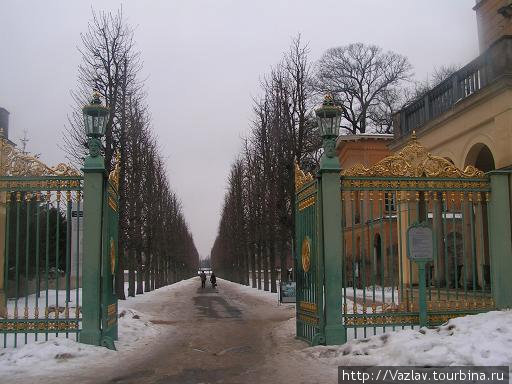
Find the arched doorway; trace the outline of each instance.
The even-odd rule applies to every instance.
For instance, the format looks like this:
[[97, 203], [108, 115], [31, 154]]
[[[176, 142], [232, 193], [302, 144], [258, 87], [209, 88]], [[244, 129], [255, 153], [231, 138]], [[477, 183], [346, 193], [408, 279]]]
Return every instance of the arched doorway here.
[[465, 166], [470, 165], [474, 166], [478, 169], [484, 172], [488, 172], [495, 169], [495, 163], [493, 155], [489, 147], [481, 143], [480, 143], [474, 145], [467, 154], [465, 162]]

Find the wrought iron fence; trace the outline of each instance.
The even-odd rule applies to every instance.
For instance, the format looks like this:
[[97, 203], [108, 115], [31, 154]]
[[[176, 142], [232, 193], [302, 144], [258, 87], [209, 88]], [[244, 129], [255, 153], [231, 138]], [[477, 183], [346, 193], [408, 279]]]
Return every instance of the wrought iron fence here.
[[83, 177], [76, 171], [62, 163], [53, 168], [48, 167], [37, 159], [17, 150], [4, 139], [0, 139], [0, 148], [0, 267], [0, 332], [3, 336], [3, 347], [14, 346], [34, 340], [46, 340], [53, 335], [64, 334], [67, 338], [71, 334], [78, 339], [81, 317], [80, 311], [81, 213]]
[[322, 265], [318, 250], [318, 240], [317, 223], [319, 194], [317, 181], [312, 178], [311, 174], [304, 174], [296, 164], [296, 238], [301, 240], [296, 246], [296, 278], [297, 282], [296, 301], [297, 337], [314, 344], [321, 343], [316, 339], [323, 322], [323, 288]]
[[[418, 266], [407, 258], [406, 228], [417, 222], [426, 223], [433, 231], [433, 261], [427, 264], [426, 273], [428, 325], [437, 325], [453, 317], [485, 311], [495, 308], [492, 296], [487, 221], [487, 204], [490, 198], [490, 185], [483, 173], [471, 166], [461, 171], [446, 159], [430, 155], [415, 139], [396, 156], [391, 156], [368, 168], [359, 165], [345, 171], [341, 178], [343, 256], [342, 261], [342, 321], [347, 331], [347, 337], [351, 338], [419, 325]], [[358, 224], [356, 217], [362, 218]]]

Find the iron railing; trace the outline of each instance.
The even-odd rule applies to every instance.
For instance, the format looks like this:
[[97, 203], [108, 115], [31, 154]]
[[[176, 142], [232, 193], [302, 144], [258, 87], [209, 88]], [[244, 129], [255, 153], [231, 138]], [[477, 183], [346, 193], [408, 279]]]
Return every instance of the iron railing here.
[[503, 75], [512, 73], [512, 55], [510, 51], [512, 44], [512, 37], [506, 36], [497, 42], [481, 55], [453, 74], [424, 95], [410, 103], [396, 114], [394, 132], [396, 138], [409, 135], [413, 131], [418, 129], [437, 117], [450, 110], [458, 103], [476, 93], [490, 84]]

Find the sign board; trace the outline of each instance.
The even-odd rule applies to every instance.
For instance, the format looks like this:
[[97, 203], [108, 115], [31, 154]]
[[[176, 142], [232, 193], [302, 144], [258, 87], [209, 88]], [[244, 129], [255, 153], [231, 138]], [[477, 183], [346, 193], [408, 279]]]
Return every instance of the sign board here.
[[296, 301], [296, 282], [281, 282], [280, 285], [280, 293], [279, 297], [281, 303], [295, 303]]
[[432, 229], [428, 225], [424, 224], [414, 224], [408, 228], [407, 233], [407, 237], [409, 248], [408, 256], [411, 261], [421, 262], [422, 261], [427, 262], [433, 260], [433, 238]]

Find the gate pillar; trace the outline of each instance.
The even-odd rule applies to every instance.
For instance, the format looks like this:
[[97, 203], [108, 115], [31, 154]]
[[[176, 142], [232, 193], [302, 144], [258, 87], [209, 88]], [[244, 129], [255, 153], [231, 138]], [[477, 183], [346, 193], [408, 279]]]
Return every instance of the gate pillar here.
[[101, 345], [102, 339], [102, 321], [101, 292], [104, 288], [101, 281], [102, 271], [103, 234], [104, 198], [107, 180], [105, 169], [105, 163], [101, 151], [102, 144], [101, 137], [105, 135], [106, 127], [109, 120], [109, 109], [101, 105], [100, 94], [95, 92], [90, 104], [83, 107], [84, 124], [88, 142], [89, 154], [85, 159], [83, 170], [84, 174], [83, 243], [82, 310], [82, 329], [80, 333], [80, 342], [95, 345]]
[[319, 173], [320, 183], [319, 182], [320, 210], [321, 219], [319, 223], [320, 235], [319, 241], [320, 255], [323, 259], [324, 275], [325, 317], [325, 328], [324, 332], [326, 345], [338, 345], [346, 342], [346, 334], [341, 320], [342, 308], [342, 272], [341, 263], [343, 250], [341, 236], [341, 193], [339, 172], [340, 168], [337, 157], [331, 158], [326, 157], [322, 163]]
[[489, 173], [491, 186], [492, 196], [488, 209], [488, 220], [489, 242], [490, 260], [492, 279], [492, 292], [498, 309], [508, 308], [512, 307], [512, 272], [512, 251], [511, 198], [511, 171], [493, 171]]
[[106, 176], [103, 156], [99, 154], [94, 157], [90, 156], [86, 158], [83, 170], [84, 174], [83, 243], [82, 309], [82, 329], [80, 333], [80, 342], [95, 345], [100, 345], [101, 339], [101, 314], [100, 301], [101, 287], [100, 280], [102, 245], [102, 233], [103, 199]]
[[342, 321], [342, 269], [341, 264], [343, 256], [341, 216], [341, 194], [340, 173], [341, 169], [335, 148], [340, 125], [341, 111], [333, 102], [332, 98], [329, 94], [325, 99], [321, 108], [316, 110], [321, 134], [323, 141], [323, 147], [324, 151], [321, 158], [319, 173], [319, 190], [320, 204], [319, 208], [320, 218], [317, 223], [319, 231], [319, 254], [324, 263], [319, 263], [323, 268], [324, 294], [324, 325], [325, 345], [332, 345], [342, 344], [346, 342], [346, 333]]

